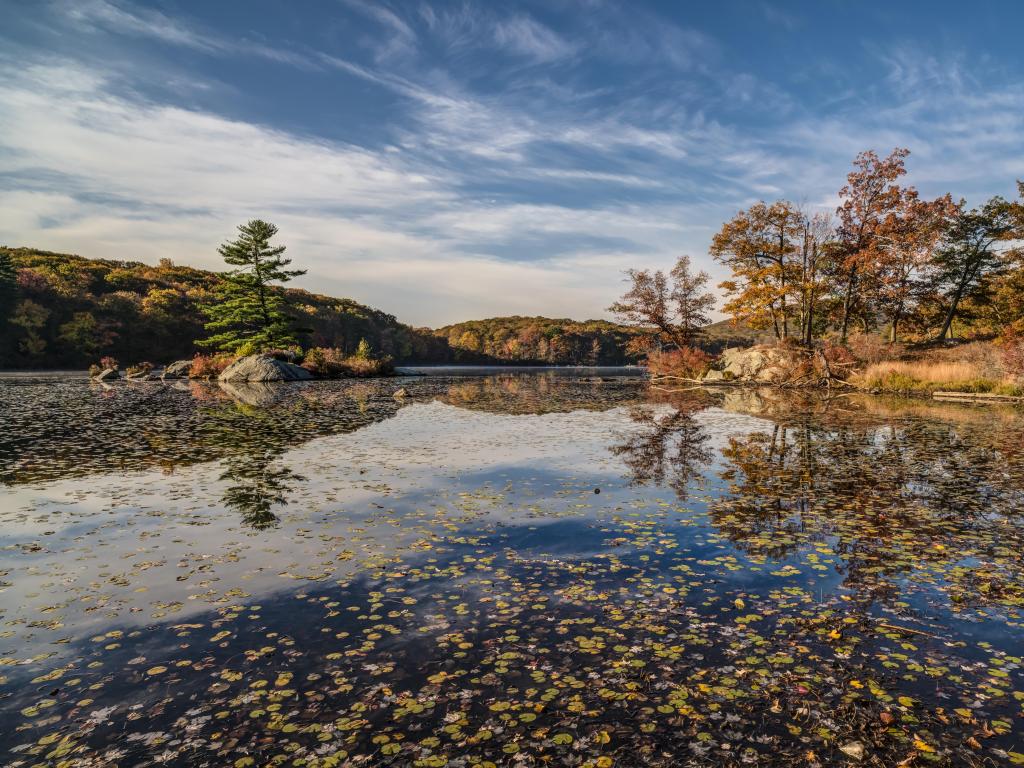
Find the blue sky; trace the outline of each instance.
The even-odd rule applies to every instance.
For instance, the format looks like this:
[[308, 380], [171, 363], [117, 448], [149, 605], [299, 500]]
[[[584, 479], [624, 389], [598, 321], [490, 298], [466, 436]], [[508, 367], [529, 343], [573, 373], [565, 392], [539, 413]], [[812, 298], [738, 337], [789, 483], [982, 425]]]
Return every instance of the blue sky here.
[[725, 219], [759, 199], [787, 198], [813, 209], [830, 208], [857, 151], [909, 146], [909, 181], [931, 196], [947, 192], [975, 203], [993, 194], [1013, 195], [1015, 178], [1024, 178], [1024, 5], [1016, 2], [714, 2], [403, 2], [246, 0], [242, 2], [0, 1], [0, 243], [151, 262], [161, 258], [218, 269], [217, 247], [241, 221], [257, 216], [276, 222], [296, 264], [309, 270], [301, 286], [366, 302], [419, 326], [506, 314], [599, 317], [622, 289], [622, 269], [667, 266], [683, 252], [719, 280], [726, 275], [706, 256], [710, 238]]

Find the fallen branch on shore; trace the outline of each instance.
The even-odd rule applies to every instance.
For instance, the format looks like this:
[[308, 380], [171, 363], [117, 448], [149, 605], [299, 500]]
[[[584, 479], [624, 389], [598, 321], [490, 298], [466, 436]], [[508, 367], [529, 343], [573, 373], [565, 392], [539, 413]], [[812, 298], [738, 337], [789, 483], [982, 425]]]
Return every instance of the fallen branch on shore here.
[[1024, 403], [1024, 397], [1018, 396], [989, 393], [960, 392], [954, 391], [937, 391], [932, 394], [934, 399], [939, 400], [961, 402], [998, 403]]

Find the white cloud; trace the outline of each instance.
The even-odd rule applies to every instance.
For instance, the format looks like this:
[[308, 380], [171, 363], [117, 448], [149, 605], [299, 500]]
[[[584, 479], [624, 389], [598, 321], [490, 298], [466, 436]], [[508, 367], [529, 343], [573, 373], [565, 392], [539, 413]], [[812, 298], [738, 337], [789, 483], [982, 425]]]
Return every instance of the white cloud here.
[[673, 213], [629, 208], [575, 210], [556, 205], [485, 204], [459, 194], [457, 178], [427, 167], [404, 152], [376, 152], [349, 145], [299, 138], [280, 131], [196, 111], [127, 99], [110, 93], [112, 82], [69, 63], [55, 67], [0, 68], [0, 172], [25, 180], [45, 172], [55, 179], [46, 191], [8, 189], [0, 193], [0, 241], [104, 257], [152, 261], [162, 257], [219, 269], [215, 246], [231, 235], [236, 223], [258, 215], [277, 223], [296, 263], [309, 268], [303, 287], [353, 297], [385, 309], [414, 324], [442, 324], [481, 314], [552, 312], [581, 317], [598, 315], [618, 290], [619, 272], [631, 263], [628, 254], [590, 256], [584, 249], [527, 264], [503, 261], [484, 254], [488, 246], [556, 233], [572, 237], [608, 237], [636, 242], [641, 250], [668, 255], [682, 230]]
[[494, 27], [494, 40], [500, 46], [539, 62], [549, 62], [572, 54], [576, 48], [550, 29], [529, 17], [522, 15], [517, 15], [510, 18], [499, 20]]

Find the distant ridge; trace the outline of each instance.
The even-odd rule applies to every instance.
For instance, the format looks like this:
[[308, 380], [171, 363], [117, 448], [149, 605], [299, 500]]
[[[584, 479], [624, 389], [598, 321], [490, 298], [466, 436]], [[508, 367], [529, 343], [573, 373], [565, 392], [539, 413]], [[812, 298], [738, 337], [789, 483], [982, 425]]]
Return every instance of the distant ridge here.
[[[6, 319], [0, 316], [0, 366], [8, 368], [81, 368], [107, 354], [125, 363], [144, 361], [160, 363], [191, 356], [199, 350], [194, 341], [207, 337], [201, 308], [220, 279], [218, 273], [161, 260], [158, 264], [86, 257], [31, 248], [0, 247], [0, 251], [9, 254], [18, 272], [18, 287]], [[584, 365], [620, 365], [636, 361], [624, 348], [637, 330], [603, 320], [577, 320], [515, 316], [466, 321], [436, 329], [411, 327], [390, 314], [350, 299], [326, 296], [301, 289], [283, 289], [301, 326], [309, 329], [306, 345], [337, 347], [351, 354], [364, 337], [376, 352], [394, 357], [398, 362]]]

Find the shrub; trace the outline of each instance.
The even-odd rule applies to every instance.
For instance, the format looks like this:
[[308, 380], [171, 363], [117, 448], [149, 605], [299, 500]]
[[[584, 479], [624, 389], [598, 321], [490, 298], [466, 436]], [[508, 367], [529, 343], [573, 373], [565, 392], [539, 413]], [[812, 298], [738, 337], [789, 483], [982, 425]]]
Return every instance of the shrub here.
[[212, 379], [217, 377], [222, 372], [237, 358], [231, 354], [225, 353], [208, 355], [198, 354], [194, 356], [192, 365], [188, 376], [193, 379]]
[[1019, 381], [1024, 381], [1024, 336], [1009, 328], [1000, 339], [1000, 344], [1002, 356], [1002, 362], [1004, 369], [1009, 376]]
[[343, 375], [340, 368], [345, 359], [345, 355], [339, 348], [313, 347], [305, 352], [302, 366], [315, 375], [326, 377]]
[[302, 365], [306, 369], [315, 375], [320, 374], [325, 371], [327, 363], [327, 357], [323, 348], [313, 347], [306, 352]]
[[867, 364], [879, 363], [888, 360], [895, 360], [901, 358], [906, 353], [903, 345], [897, 342], [889, 343], [876, 334], [864, 333], [855, 333], [848, 338], [847, 347], [857, 361]]
[[[857, 363], [859, 359], [853, 351], [848, 347], [825, 338], [822, 347], [822, 353], [831, 368], [832, 367], [848, 371], [850, 367]], [[833, 371], [833, 375], [838, 375], [838, 371]]]
[[235, 349], [234, 354], [239, 358], [245, 357], [259, 353], [260, 349], [253, 341], [247, 341]]
[[100, 374], [104, 369], [97, 364], [93, 364], [89, 366], [88, 373], [90, 377], [94, 378]]
[[712, 358], [700, 348], [685, 347], [677, 350], [649, 352], [647, 359], [647, 366], [649, 373], [653, 376], [675, 376], [696, 379], [704, 375], [711, 367]]
[[303, 355], [300, 347], [285, 349], [275, 348], [263, 350], [263, 354], [267, 355], [277, 360], [294, 363], [303, 359]]
[[149, 374], [154, 369], [154, 365], [149, 362], [142, 362], [133, 366], [129, 366], [126, 370], [126, 374], [129, 376], [140, 374]]
[[354, 355], [355, 358], [365, 360], [371, 360], [373, 357], [372, 349], [364, 337], [359, 343], [356, 351]]
[[340, 364], [344, 376], [356, 378], [366, 378], [387, 375], [395, 372], [391, 357], [386, 357], [375, 359], [366, 359], [353, 356], [348, 358]]
[[117, 359], [111, 356], [105, 356], [100, 359], [99, 364], [100, 368], [104, 370], [111, 369], [118, 369], [119, 363]]
[[357, 354], [346, 357], [340, 349], [332, 348], [315, 347], [306, 351], [302, 366], [318, 377], [327, 378], [364, 378], [387, 375], [395, 372], [391, 357], [374, 358], [362, 357]]

